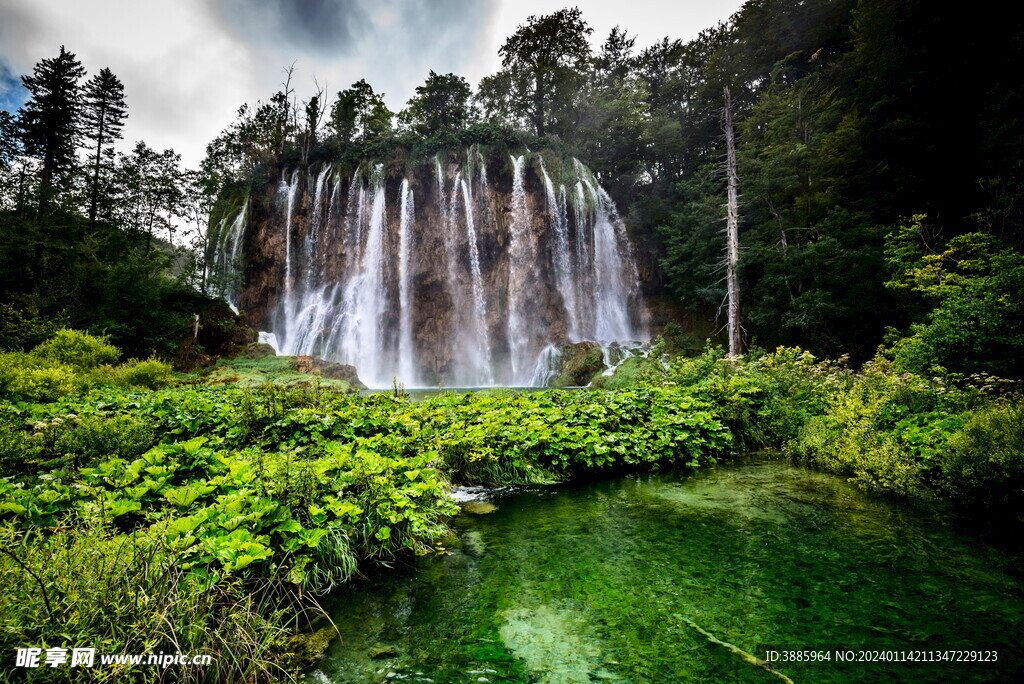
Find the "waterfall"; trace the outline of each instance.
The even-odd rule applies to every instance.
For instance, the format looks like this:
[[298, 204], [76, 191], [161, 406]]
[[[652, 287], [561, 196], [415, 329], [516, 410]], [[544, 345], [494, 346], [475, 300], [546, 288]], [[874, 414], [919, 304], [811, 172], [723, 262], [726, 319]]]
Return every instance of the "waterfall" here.
[[[438, 155], [426, 164], [407, 163], [402, 172], [382, 164], [360, 165], [350, 175], [329, 164], [299, 172], [284, 172], [274, 194], [274, 214], [254, 208], [255, 199], [222, 220], [212, 241], [212, 270], [238, 280], [247, 252], [276, 255], [281, 282], [253, 279], [245, 286], [271, 288], [247, 295], [245, 302], [270, 302], [266, 309], [251, 311], [283, 355], [307, 354], [354, 366], [368, 387], [389, 387], [394, 379], [406, 386], [544, 385], [551, 380], [563, 345], [587, 340], [599, 343], [609, 363], [621, 361], [644, 339], [638, 276], [625, 226], [608, 194], [579, 160], [559, 160], [526, 152], [497, 165], [474, 145], [459, 157]], [[232, 304], [239, 302], [239, 288], [224, 290]], [[247, 215], [271, 217], [246, 226]]]
[[578, 339], [579, 317], [577, 309], [576, 287], [572, 276], [571, 255], [566, 219], [564, 186], [563, 185], [561, 202], [556, 195], [553, 184], [548, 174], [542, 158], [540, 160], [551, 224], [555, 232], [554, 255], [554, 267], [556, 277], [568, 318], [568, 337], [574, 341]]
[[286, 320], [292, 303], [293, 278], [292, 273], [292, 226], [296, 191], [298, 186], [299, 174], [297, 170], [293, 172], [291, 182], [287, 185], [282, 178], [279, 192], [285, 196], [285, 252], [284, 305]]
[[304, 262], [306, 266], [304, 270], [304, 279], [307, 289], [313, 285], [314, 269], [309, 267], [319, 259], [317, 252], [325, 225], [322, 207], [322, 200], [325, 180], [330, 170], [330, 165], [325, 165], [316, 178], [313, 195], [313, 210], [308, 224], [306, 228], [306, 237], [304, 247]]
[[204, 281], [211, 292], [219, 294], [225, 298], [231, 308], [237, 313], [239, 301], [240, 287], [239, 283], [241, 250], [247, 226], [246, 221], [249, 203], [247, 198], [233, 220], [228, 224], [230, 213], [222, 217], [217, 230], [212, 237], [213, 244], [209, 247], [207, 260], [204, 269]]
[[473, 318], [476, 346], [476, 364], [479, 368], [485, 384], [490, 385], [494, 383], [489, 334], [486, 322], [486, 301], [484, 295], [478, 243], [474, 215], [474, 204], [470, 184], [465, 179], [461, 179], [460, 183], [465, 211], [466, 236], [469, 250], [471, 283], [473, 299]]
[[[382, 369], [383, 355], [381, 318], [385, 308], [383, 267], [384, 261], [385, 191], [383, 180], [383, 166], [377, 163], [371, 174], [371, 199], [366, 230], [366, 238], [357, 273], [348, 283], [344, 293], [344, 308], [339, 320], [343, 322], [339, 344], [342, 362], [354, 365], [358, 368], [364, 382], [370, 386], [381, 387], [390, 384], [391, 377]], [[361, 210], [360, 218], [365, 217]]]
[[412, 246], [411, 239], [411, 225], [415, 214], [414, 197], [407, 178], [402, 181], [400, 193], [401, 209], [399, 244], [399, 293], [401, 314], [398, 351], [398, 377], [409, 386], [419, 385], [415, 362], [415, 352], [412, 339], [412, 312], [410, 259]]
[[511, 221], [509, 233], [508, 317], [508, 336], [512, 381], [513, 385], [529, 385], [532, 378], [535, 353], [530, 350], [530, 311], [533, 288], [536, 247], [530, 227], [530, 219], [524, 182], [525, 155], [512, 158], [514, 171], [513, 180]]

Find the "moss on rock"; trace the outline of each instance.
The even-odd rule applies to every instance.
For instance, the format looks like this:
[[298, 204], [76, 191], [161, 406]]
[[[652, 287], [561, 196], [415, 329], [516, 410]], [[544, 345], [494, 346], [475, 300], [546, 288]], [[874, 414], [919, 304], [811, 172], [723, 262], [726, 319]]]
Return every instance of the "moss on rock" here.
[[557, 363], [558, 368], [555, 376], [549, 384], [556, 387], [573, 386], [584, 386], [590, 383], [591, 379], [605, 368], [602, 351], [598, 343], [591, 341], [583, 341], [573, 344], [565, 345], [561, 350], [561, 354]]

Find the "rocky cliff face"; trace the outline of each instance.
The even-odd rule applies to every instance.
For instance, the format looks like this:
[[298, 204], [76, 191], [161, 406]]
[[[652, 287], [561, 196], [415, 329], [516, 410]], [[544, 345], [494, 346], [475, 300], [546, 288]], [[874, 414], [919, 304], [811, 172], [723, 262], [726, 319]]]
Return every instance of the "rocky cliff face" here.
[[332, 166], [284, 172], [281, 181], [250, 197], [237, 216], [228, 216], [216, 237], [219, 269], [239, 269], [242, 282], [230, 293], [252, 327], [274, 334], [281, 353], [310, 355], [355, 366], [369, 386], [389, 386], [394, 378], [406, 385], [536, 385], [546, 347], [585, 340], [610, 341], [645, 338], [645, 315], [632, 248], [610, 199], [582, 163], [548, 154], [490, 155], [471, 149], [443, 154], [420, 163], [363, 164], [351, 177], [336, 173]]

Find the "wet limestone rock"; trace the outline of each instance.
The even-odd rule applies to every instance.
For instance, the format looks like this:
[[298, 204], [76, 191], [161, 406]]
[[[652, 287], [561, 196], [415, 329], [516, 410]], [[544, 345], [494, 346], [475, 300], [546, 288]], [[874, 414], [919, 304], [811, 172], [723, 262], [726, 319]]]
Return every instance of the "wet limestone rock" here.
[[595, 375], [605, 369], [604, 358], [600, 347], [597, 342], [589, 341], [582, 341], [577, 343], [565, 345], [562, 349], [562, 353], [557, 361], [556, 374], [549, 384], [556, 387], [573, 386], [586, 386]]
[[276, 356], [276, 352], [271, 345], [264, 343], [254, 343], [245, 347], [237, 354], [236, 358], [256, 360], [272, 356]]
[[332, 362], [306, 355], [296, 356], [295, 365], [296, 372], [312, 374], [327, 379], [340, 380], [345, 382], [357, 389], [366, 389], [365, 385], [359, 380], [356, 368], [350, 365]]
[[280, 656], [287, 669], [294, 671], [300, 671], [320, 661], [332, 640], [338, 636], [338, 632], [333, 625], [329, 625], [312, 632], [299, 634], [288, 637], [278, 644], [276, 650], [282, 651]]

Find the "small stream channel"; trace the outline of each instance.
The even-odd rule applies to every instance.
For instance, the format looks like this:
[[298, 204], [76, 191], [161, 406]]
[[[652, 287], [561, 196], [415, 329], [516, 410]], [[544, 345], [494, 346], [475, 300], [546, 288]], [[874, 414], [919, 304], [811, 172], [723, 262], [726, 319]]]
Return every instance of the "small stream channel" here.
[[951, 649], [997, 652], [996, 662], [836, 662], [779, 662], [776, 670], [796, 682], [1019, 682], [1024, 674], [1024, 586], [1010, 556], [957, 529], [942, 513], [869, 497], [839, 478], [779, 462], [757, 459], [686, 474], [634, 475], [598, 481], [499, 493], [486, 502], [473, 502], [453, 523], [458, 536], [446, 554], [432, 555], [369, 581], [354, 583], [330, 600], [331, 614], [342, 635], [307, 680], [326, 682], [779, 682], [783, 680], [709, 639], [707, 634], [763, 659], [767, 650], [937, 651]]

